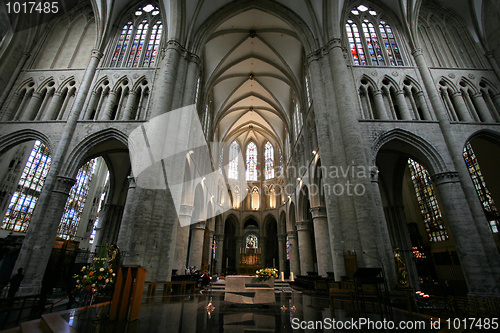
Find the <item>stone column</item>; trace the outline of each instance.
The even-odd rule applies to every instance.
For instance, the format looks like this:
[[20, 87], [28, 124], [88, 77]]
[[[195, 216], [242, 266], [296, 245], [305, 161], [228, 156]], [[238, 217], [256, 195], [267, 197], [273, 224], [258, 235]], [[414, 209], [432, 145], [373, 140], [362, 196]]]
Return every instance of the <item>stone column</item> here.
[[[461, 187], [454, 187], [466, 196], [463, 201], [457, 202], [455, 208], [457, 212], [461, 212], [461, 218], [469, 221], [474, 221], [476, 229], [480, 236], [479, 242], [476, 245], [479, 250], [482, 249], [486, 254], [487, 260], [480, 263], [485, 269], [493, 272], [490, 276], [500, 276], [500, 256], [484, 214], [482, 207], [479, 201], [473, 184], [462, 156], [462, 152], [463, 146], [454, 144], [460, 140], [456, 140], [454, 132], [448, 120], [433, 80], [432, 76], [422, 53], [422, 49], [415, 49], [412, 53], [415, 60], [437, 118], [454, 166], [460, 179]], [[497, 281], [495, 294], [500, 295], [500, 281]], [[477, 281], [468, 280], [470, 290], [475, 288], [469, 284], [476, 284]], [[464, 270], [464, 274], [469, 272], [469, 270]]]
[[267, 237], [263, 236], [260, 236], [258, 239], [258, 248], [260, 249], [261, 253], [261, 264], [265, 267], [269, 267], [268, 264], [268, 260], [267, 256], [266, 245]]
[[318, 266], [318, 274], [322, 276], [327, 276], [327, 272], [332, 272], [333, 268], [331, 254], [331, 248], [329, 236], [327, 216], [325, 207], [317, 206], [310, 209], [312, 215], [314, 226], [314, 233], [316, 250], [316, 254]]
[[[0, 111], [2, 107], [13, 87], [23, 67], [27, 60], [30, 56], [30, 53], [24, 52], [23, 51], [20, 58], [17, 63], [16, 67], [11, 75], [6, 87], [4, 89], [0, 97]], [[4, 116], [2, 120], [9, 120], [5, 118]]]
[[483, 264], [489, 262], [483, 248], [479, 246], [482, 242], [474, 224], [471, 224], [470, 217], [460, 208], [466, 200], [461, 189], [458, 173], [454, 172], [445, 172], [431, 176], [433, 181], [439, 193], [439, 197], [443, 208], [443, 216], [444, 216], [449, 228], [448, 232], [451, 233], [460, 262], [469, 290], [470, 294], [486, 295], [491, 294], [496, 288], [496, 282], [497, 276], [489, 269], [489, 265]]
[[89, 64], [83, 76], [82, 81], [62, 134], [55, 150], [51, 155], [52, 161], [42, 192], [39, 198], [24, 241], [14, 269], [16, 270], [21, 267], [25, 268], [26, 272], [22, 287], [25, 292], [21, 291], [22, 295], [39, 293], [44, 272], [52, 250], [53, 243], [63, 211], [67, 194], [61, 195], [67, 188], [61, 184], [70, 182], [59, 175], [81, 111], [102, 54], [99, 50], [93, 50]]
[[127, 104], [126, 102], [125, 110], [122, 116], [121, 120], [134, 120], [136, 119], [132, 119], [132, 115], [134, 112], [134, 110], [137, 98], [137, 91], [130, 91], [128, 95]]
[[395, 93], [395, 95], [399, 109], [401, 113], [402, 120], [412, 120], [412, 116], [411, 115], [406, 101], [405, 96], [404, 90], [400, 90]]
[[60, 92], [55, 92], [49, 105], [47, 110], [43, 116], [42, 114], [42, 120], [55, 120], [59, 111], [61, 108], [63, 100], [62, 95]]
[[422, 111], [423, 117], [424, 115], [425, 120], [433, 120], [433, 118], [427, 106], [427, 104], [424, 97], [424, 93], [421, 91], [420, 91], [416, 93], [416, 98], [417, 102], [420, 107]]
[[378, 90], [374, 92], [374, 95], [375, 107], [377, 111], [378, 119], [384, 120], [388, 120], [389, 119], [385, 106], [383, 99], [382, 92]]
[[215, 235], [216, 245], [216, 254], [215, 258], [216, 262], [215, 273], [216, 273], [220, 276], [222, 273], [223, 256], [224, 240], [224, 234], [217, 234]]
[[193, 206], [189, 205], [181, 205], [181, 211], [178, 215], [179, 223], [177, 230], [176, 245], [174, 264], [173, 269], [177, 269], [179, 274], [184, 274], [187, 263], [187, 255], [189, 240], [190, 223], [192, 218], [192, 214], [194, 210]]
[[235, 236], [235, 242], [236, 250], [235, 259], [235, 263], [236, 267], [233, 268], [237, 269], [241, 261], [241, 257], [240, 250], [243, 246], [244, 243], [243, 236]]
[[300, 275], [300, 259], [298, 247], [297, 242], [297, 236], [296, 232], [292, 231], [288, 231], [287, 234], [289, 243], [290, 265], [290, 272], [293, 272], [295, 276], [296, 275]]
[[307, 275], [307, 272], [314, 272], [313, 251], [311, 240], [311, 227], [310, 225], [311, 221], [297, 221], [296, 224], [297, 227], [298, 245], [300, 260], [300, 273], [303, 275]]
[[25, 121], [34, 120], [37, 113], [41, 105], [43, 100], [41, 94], [38, 92], [34, 92], [32, 96], [28, 105], [23, 113], [20, 118], [21, 121]]
[[492, 101], [497, 111], [495, 114], [495, 117], [497, 122], [500, 122], [500, 93], [498, 93], [493, 96]]
[[279, 235], [278, 236], [278, 249], [279, 255], [278, 264], [278, 268], [280, 272], [285, 272], [286, 270], [285, 262], [286, 254], [286, 250], [285, 235], [281, 234]]
[[200, 222], [193, 224], [190, 228], [190, 244], [188, 262], [188, 266], [195, 266], [197, 270], [201, 269], [204, 238], [205, 222]]
[[483, 98], [482, 93], [478, 92], [473, 95], [472, 98], [473, 103], [480, 116], [482, 121], [485, 122], [495, 122], [495, 120], [492, 115]]
[[150, 119], [154, 117], [169, 111], [172, 109], [172, 104], [176, 80], [181, 51], [182, 53], [181, 46], [176, 41], [170, 40], [167, 44], [165, 49], [160, 53], [165, 55], [160, 62], [161, 63], [157, 78], [152, 96], [152, 102], [149, 109], [152, 110]]
[[494, 52], [492, 51], [487, 51], [485, 54], [485, 56], [490, 64], [497, 77], [498, 80], [500, 80], [500, 68], [494, 56]]
[[186, 61], [189, 61], [187, 68], [187, 72], [185, 84], [185, 87], [183, 91], [183, 99], [182, 106], [193, 104], [196, 93], [197, 80], [199, 76], [198, 59], [191, 55], [187, 55]]
[[115, 91], [110, 91], [109, 94], [108, 99], [101, 117], [101, 120], [111, 120], [112, 112], [113, 108], [116, 103], [117, 95]]
[[7, 106], [6, 111], [3, 115], [1, 119], [3, 121], [5, 121], [14, 120], [15, 114], [17, 110], [18, 106], [21, 101], [22, 97], [19, 93], [15, 93], [10, 102]]

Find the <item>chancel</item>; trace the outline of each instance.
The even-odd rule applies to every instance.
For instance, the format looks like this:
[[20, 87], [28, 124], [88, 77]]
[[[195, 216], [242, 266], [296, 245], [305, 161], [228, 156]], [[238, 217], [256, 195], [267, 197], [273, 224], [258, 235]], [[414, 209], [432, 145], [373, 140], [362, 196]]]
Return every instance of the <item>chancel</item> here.
[[[24, 275], [16, 296], [38, 295], [52, 289], [62, 292], [74, 287], [73, 275], [111, 253], [118, 254], [112, 267], [143, 268], [150, 294], [163, 285], [167, 293], [207, 287], [209, 277], [255, 276], [260, 269], [278, 269], [277, 292], [292, 287], [319, 292], [361, 291], [355, 279], [364, 271], [378, 272], [374, 289], [381, 292], [420, 291], [427, 294], [451, 293], [458, 297], [500, 297], [500, 177], [498, 170], [500, 163], [500, 2], [492, 0], [371, 0], [154, 0], [57, 0], [43, 12], [21, 15], [24, 7], [5, 0], [0, 6], [0, 284], [5, 295], [12, 275], [23, 267]], [[225, 300], [214, 297], [210, 307], [212, 321], [224, 308]], [[268, 320], [254, 319], [266, 327]]]

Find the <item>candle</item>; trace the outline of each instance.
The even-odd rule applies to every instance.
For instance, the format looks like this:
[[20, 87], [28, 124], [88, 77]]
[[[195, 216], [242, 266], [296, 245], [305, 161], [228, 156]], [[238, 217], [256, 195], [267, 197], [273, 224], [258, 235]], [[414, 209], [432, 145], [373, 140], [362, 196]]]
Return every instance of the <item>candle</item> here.
[[290, 281], [294, 282], [294, 275], [292, 271], [290, 274]]
[[226, 258], [226, 269], [228, 266], [228, 258]]
[[284, 279], [284, 272], [281, 272], [281, 280], [283, 283]]

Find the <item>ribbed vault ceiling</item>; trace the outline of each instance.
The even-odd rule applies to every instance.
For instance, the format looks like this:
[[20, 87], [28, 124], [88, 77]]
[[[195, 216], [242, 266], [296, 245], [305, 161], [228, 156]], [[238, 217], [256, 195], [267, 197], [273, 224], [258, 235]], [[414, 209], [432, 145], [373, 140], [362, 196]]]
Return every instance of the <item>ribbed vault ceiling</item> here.
[[214, 119], [219, 131], [219, 140], [231, 141], [237, 138], [242, 142], [253, 139], [261, 143], [264, 138], [281, 144], [286, 136], [292, 97], [296, 95], [298, 83], [302, 76], [302, 45], [291, 27], [274, 16], [257, 9], [251, 9], [230, 18], [218, 26], [207, 41], [204, 50], [204, 76], [206, 89], [214, 109]]

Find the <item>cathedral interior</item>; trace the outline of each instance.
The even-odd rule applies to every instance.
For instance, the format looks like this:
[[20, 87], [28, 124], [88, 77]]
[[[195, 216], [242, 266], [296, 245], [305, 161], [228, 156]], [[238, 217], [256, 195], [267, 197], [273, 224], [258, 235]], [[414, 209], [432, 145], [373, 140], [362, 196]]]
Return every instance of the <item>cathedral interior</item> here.
[[447, 280], [462, 294], [500, 296], [500, 175], [500, 38], [500, 3], [493, 0], [234, 0], [179, 0], [161, 1], [103, 0], [60, 0], [44, 11], [29, 14], [5, 1], [0, 6], [0, 141], [1, 285], [19, 268], [25, 268], [20, 294], [38, 293], [48, 273], [64, 288], [75, 264], [86, 264], [114, 243], [121, 249], [121, 264], [145, 267], [147, 281], [168, 281], [192, 268], [218, 275], [253, 274], [258, 268], [276, 267], [285, 277], [315, 275], [348, 280], [358, 268], [382, 268], [390, 288], [403, 284], [417, 289]]

